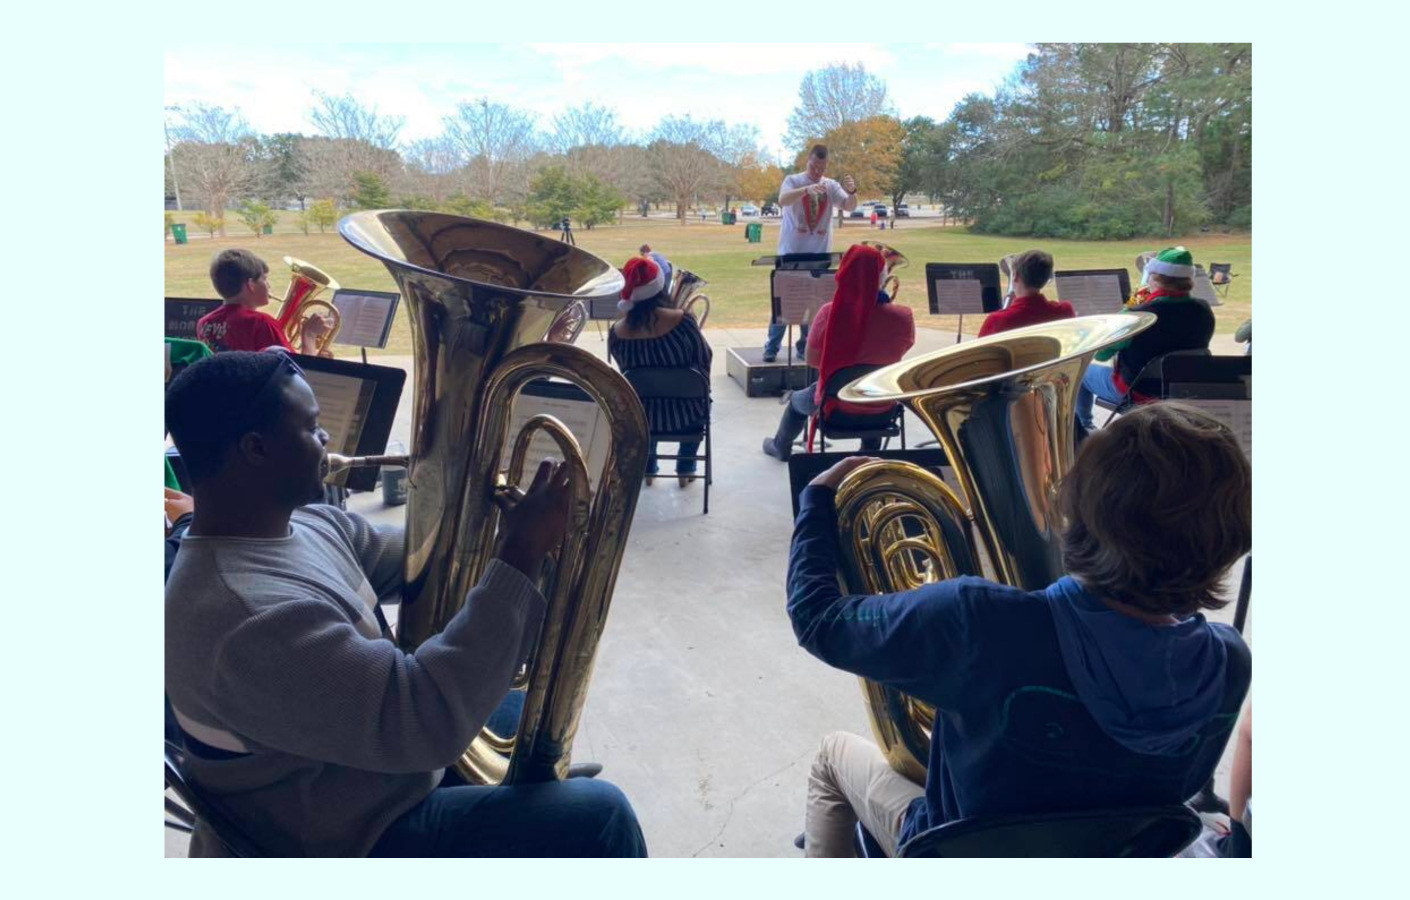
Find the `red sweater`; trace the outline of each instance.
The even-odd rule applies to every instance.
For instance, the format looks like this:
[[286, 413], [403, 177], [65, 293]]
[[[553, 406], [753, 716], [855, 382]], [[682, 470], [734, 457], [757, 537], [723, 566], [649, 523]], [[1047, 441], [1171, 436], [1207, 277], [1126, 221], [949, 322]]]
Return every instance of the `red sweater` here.
[[1007, 308], [989, 314], [982, 325], [978, 337], [983, 337], [1014, 329], [1062, 319], [1074, 318], [1076, 314], [1071, 304], [1065, 301], [1050, 302], [1041, 294], [1015, 297]]
[[238, 304], [226, 303], [200, 319], [197, 325], [197, 337], [216, 352], [235, 350], [258, 351], [277, 345], [293, 351], [282, 330], [271, 316], [258, 310], [249, 309]]
[[[915, 328], [912, 309], [893, 303], [879, 304], [871, 315], [868, 328], [855, 359], [848, 361], [844, 365], [868, 364], [888, 365], [899, 361], [915, 343]], [[817, 369], [821, 362], [820, 354], [827, 331], [832, 305], [831, 301], [820, 307], [811, 324], [807, 345], [807, 364]], [[885, 405], [878, 409], [878, 404], [851, 404], [837, 401], [838, 411], [861, 415], [872, 415], [885, 411]]]

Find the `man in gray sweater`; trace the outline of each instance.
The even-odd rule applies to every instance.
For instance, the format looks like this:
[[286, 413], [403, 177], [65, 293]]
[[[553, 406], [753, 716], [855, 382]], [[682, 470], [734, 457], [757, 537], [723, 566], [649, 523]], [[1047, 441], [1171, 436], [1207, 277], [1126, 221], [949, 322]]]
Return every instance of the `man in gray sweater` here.
[[[167, 583], [165, 609], [165, 688], [187, 748], [187, 776], [270, 853], [281, 855], [550, 856], [645, 856], [645, 843], [630, 804], [614, 785], [586, 779], [509, 787], [468, 786], [443, 769], [455, 761], [504, 697], [538, 630], [546, 602], [529, 578], [566, 532], [570, 507], [567, 466], [545, 462], [524, 499], [506, 515], [502, 546], [460, 611], [442, 632], [408, 654], [389, 640], [376, 604], [401, 590], [403, 530], [374, 527], [360, 517], [329, 506], [306, 506], [322, 497], [327, 435], [318, 425], [318, 403], [294, 360], [287, 354], [230, 352], [194, 364], [168, 388], [165, 418], [194, 485], [196, 511]], [[198, 826], [191, 855], [221, 855], [220, 841]]]

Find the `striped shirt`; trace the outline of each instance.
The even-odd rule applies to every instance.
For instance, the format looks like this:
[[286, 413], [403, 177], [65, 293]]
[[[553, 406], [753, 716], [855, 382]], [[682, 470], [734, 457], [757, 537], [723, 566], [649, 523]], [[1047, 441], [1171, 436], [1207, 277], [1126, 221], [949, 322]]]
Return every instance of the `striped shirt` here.
[[[621, 338], [613, 327], [608, 336], [608, 353], [622, 371], [640, 368], [694, 368], [709, 377], [712, 351], [693, 316], [687, 313], [675, 327], [659, 336], [647, 338]], [[653, 432], [666, 433], [690, 430], [702, 424], [708, 416], [708, 399], [686, 400], [665, 398], [643, 399], [649, 427]]]

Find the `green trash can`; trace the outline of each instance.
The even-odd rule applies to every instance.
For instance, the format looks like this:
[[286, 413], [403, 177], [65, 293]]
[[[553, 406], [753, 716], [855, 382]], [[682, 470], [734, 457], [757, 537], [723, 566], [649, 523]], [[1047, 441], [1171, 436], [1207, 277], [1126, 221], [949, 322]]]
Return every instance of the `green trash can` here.
[[725, 211], [721, 213], [722, 224], [727, 225], [732, 225], [736, 224], [736, 214], [730, 211]]
[[757, 243], [761, 242], [762, 236], [762, 223], [750, 223], [746, 225], [746, 238], [749, 243]]
[[266, 235], [273, 235], [273, 226], [269, 225], [264, 225], [262, 231], [262, 233]]
[[185, 224], [181, 223], [172, 223], [170, 227], [175, 243], [179, 245], [183, 245], [188, 243], [187, 233]]

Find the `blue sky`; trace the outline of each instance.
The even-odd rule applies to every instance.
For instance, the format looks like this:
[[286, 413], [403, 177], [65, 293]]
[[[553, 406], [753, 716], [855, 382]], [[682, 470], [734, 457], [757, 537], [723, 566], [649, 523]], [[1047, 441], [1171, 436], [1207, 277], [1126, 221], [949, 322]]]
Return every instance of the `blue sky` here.
[[617, 109], [620, 122], [633, 131], [646, 131], [667, 114], [756, 124], [766, 148], [781, 155], [786, 122], [805, 72], [836, 62], [861, 63], [887, 83], [891, 98], [902, 118], [921, 114], [943, 119], [963, 95], [974, 91], [992, 93], [1027, 52], [1025, 43], [961, 44], [650, 44], [310, 45], [293, 54], [288, 46], [186, 45], [169, 48], [165, 54], [164, 101], [167, 106], [199, 101], [239, 109], [258, 132], [313, 131], [308, 116], [314, 89], [337, 94], [350, 92], [383, 113], [406, 116], [403, 140], [435, 136], [458, 102], [483, 96], [533, 111], [546, 126], [555, 113], [588, 100]]

